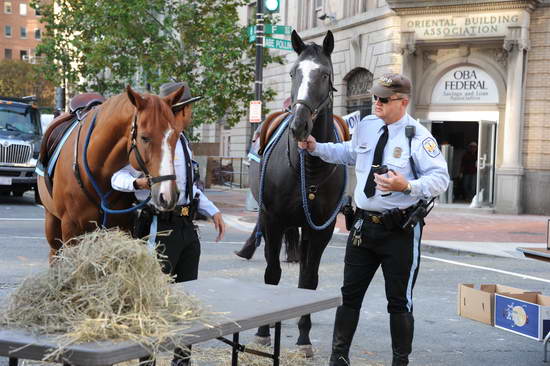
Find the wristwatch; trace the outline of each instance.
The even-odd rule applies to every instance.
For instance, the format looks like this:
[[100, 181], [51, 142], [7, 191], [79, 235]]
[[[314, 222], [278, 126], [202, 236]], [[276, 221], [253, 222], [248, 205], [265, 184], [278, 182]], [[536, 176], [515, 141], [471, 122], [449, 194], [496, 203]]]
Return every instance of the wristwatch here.
[[410, 181], [407, 185], [407, 186], [402, 192], [407, 195], [411, 194], [412, 188]]

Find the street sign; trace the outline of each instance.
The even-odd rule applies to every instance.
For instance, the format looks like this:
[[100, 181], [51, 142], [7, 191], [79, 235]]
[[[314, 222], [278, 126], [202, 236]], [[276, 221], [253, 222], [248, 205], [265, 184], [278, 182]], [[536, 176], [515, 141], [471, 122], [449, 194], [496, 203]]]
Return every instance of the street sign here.
[[292, 42], [288, 40], [280, 39], [269, 37], [264, 37], [264, 47], [268, 48], [272, 48], [282, 50], [286, 50], [290, 51], [293, 50], [292, 46]]
[[350, 131], [350, 134], [353, 134], [355, 128], [360, 121], [360, 111], [355, 111], [342, 117], [346, 122]]
[[266, 24], [265, 26], [264, 24], [264, 33], [267, 34], [275, 34], [290, 35], [292, 32], [292, 28], [291, 26], [281, 25], [270, 24]]
[[262, 102], [257, 100], [250, 102], [249, 113], [249, 119], [250, 123], [260, 123], [262, 120], [261, 114], [262, 110]]
[[[264, 34], [271, 34], [290, 35], [293, 30], [291, 26], [271, 24], [264, 24]], [[249, 37], [249, 42], [255, 41], [256, 37], [256, 26], [252, 25], [247, 27], [248, 39]]]

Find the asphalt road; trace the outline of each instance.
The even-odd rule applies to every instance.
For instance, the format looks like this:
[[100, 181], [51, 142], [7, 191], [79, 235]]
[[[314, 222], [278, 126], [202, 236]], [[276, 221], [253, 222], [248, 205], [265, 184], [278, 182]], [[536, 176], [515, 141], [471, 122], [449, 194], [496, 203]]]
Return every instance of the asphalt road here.
[[[445, 253], [429, 253], [422, 256], [420, 271], [414, 294], [416, 329], [410, 365], [543, 365], [542, 343], [457, 316], [457, 287], [459, 283], [497, 283], [550, 294], [550, 264], [531, 260], [510, 259], [484, 256], [458, 256]], [[34, 205], [31, 194], [20, 199], [0, 197], [0, 302], [5, 301], [9, 293], [28, 275], [47, 269], [47, 256], [48, 250], [43, 231], [43, 212], [41, 207]], [[382, 277], [380, 271], [376, 276], [366, 296], [359, 326], [352, 349], [352, 365], [391, 365], [391, 353], [388, 318]], [[262, 282], [265, 262], [261, 251], [250, 261], [241, 260], [233, 254], [247, 236], [246, 231], [231, 226], [223, 242], [213, 243], [215, 235], [211, 223], [201, 222], [202, 253], [199, 277], [230, 277], [252, 282]], [[342, 278], [345, 235], [335, 235], [323, 258], [320, 273], [320, 288], [338, 293]], [[312, 365], [325, 365], [329, 355], [334, 317], [334, 309], [312, 315], [312, 341], [317, 352]], [[296, 320], [283, 322], [283, 348], [293, 348], [297, 336]], [[283, 274], [281, 285], [294, 287], [297, 283], [298, 265], [283, 263]], [[254, 332], [249, 331], [242, 334], [241, 341], [246, 344], [252, 340]], [[220, 342], [208, 342], [202, 347], [225, 347]], [[7, 365], [7, 359], [0, 359], [0, 366]]]

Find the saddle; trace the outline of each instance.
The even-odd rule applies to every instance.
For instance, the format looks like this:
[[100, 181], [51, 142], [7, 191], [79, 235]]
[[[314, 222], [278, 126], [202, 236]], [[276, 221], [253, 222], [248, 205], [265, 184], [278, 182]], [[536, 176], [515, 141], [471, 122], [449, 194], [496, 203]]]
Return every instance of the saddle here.
[[46, 167], [57, 146], [74, 121], [82, 118], [81, 116], [90, 110], [95, 106], [104, 102], [105, 98], [101, 95], [97, 93], [83, 93], [72, 98], [69, 104], [69, 112], [62, 113], [62, 114], [55, 118], [45, 132], [42, 141], [39, 158], [39, 162], [45, 167]]
[[[256, 131], [253, 140], [253, 145], [259, 146], [258, 149], [258, 155], [262, 155], [269, 141], [273, 134], [289, 114], [289, 112], [279, 111], [268, 115], [260, 127]], [[350, 140], [350, 134], [348, 126], [342, 117], [333, 114], [333, 122], [336, 130], [340, 138], [340, 141], [346, 141]]]

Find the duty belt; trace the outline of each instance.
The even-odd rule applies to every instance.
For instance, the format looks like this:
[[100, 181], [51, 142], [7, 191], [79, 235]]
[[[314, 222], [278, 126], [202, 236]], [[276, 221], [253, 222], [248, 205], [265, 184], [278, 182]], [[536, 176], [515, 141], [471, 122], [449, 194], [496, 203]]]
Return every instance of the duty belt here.
[[180, 217], [184, 218], [191, 219], [192, 214], [191, 205], [177, 205], [172, 211], [164, 212], [154, 212], [154, 216], [155, 215], [161, 220], [170, 220], [174, 217]]
[[368, 211], [358, 208], [357, 209], [356, 215], [361, 218], [365, 221], [370, 222], [377, 224], [383, 224], [382, 218], [382, 214], [378, 212], [372, 211]]

